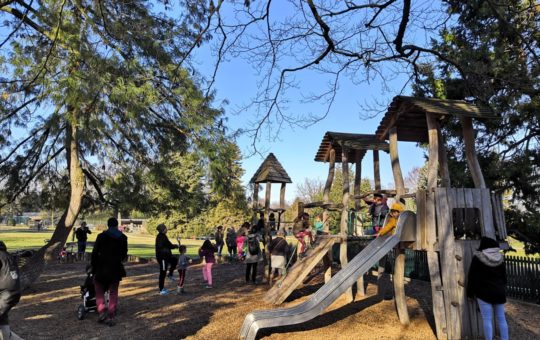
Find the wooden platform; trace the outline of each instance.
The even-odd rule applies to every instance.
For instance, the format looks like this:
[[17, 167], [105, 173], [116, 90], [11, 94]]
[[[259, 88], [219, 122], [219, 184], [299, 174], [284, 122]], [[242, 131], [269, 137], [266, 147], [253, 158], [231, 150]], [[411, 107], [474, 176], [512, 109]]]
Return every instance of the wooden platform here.
[[275, 304], [280, 304], [298, 287], [314, 268], [332, 248], [333, 244], [341, 242], [341, 237], [331, 236], [321, 236], [315, 247], [307, 251], [305, 258], [295, 263], [295, 265], [290, 268], [285, 278], [275, 283], [273, 287], [267, 292], [264, 298], [264, 301]]

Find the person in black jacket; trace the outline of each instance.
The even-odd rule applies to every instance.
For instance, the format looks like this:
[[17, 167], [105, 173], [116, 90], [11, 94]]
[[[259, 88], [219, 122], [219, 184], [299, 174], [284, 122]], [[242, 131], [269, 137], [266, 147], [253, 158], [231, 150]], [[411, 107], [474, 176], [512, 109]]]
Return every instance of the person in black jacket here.
[[172, 254], [171, 250], [179, 247], [171, 243], [166, 235], [167, 231], [167, 227], [163, 224], [159, 224], [157, 227], [158, 234], [156, 237], [155, 249], [156, 251], [156, 258], [158, 262], [160, 268], [158, 286], [160, 295], [168, 295], [168, 290], [164, 288], [164, 283], [167, 270], [169, 270], [168, 278], [174, 281], [174, 271], [176, 267], [178, 259], [174, 256]]
[[18, 267], [15, 261], [7, 251], [7, 247], [3, 241], [0, 241], [0, 339], [9, 339], [13, 340], [21, 338], [11, 331], [9, 324], [8, 313], [20, 300], [20, 283]]
[[501, 254], [497, 240], [486, 237], [482, 237], [478, 251], [475, 251], [469, 271], [467, 286], [467, 296], [470, 298], [476, 298], [482, 315], [484, 332], [485, 339], [491, 340], [493, 337], [493, 313], [495, 312], [496, 319], [500, 332], [501, 340], [508, 340], [508, 326], [505, 318], [504, 307], [506, 300], [505, 290], [507, 281], [503, 254]]
[[[110, 326], [115, 324], [114, 318], [118, 301], [118, 290], [120, 281], [127, 275], [122, 262], [127, 259], [128, 246], [127, 237], [118, 230], [118, 220], [115, 218], [110, 218], [107, 223], [109, 228], [97, 236], [91, 256], [91, 270], [94, 277], [97, 310], [99, 314], [98, 322], [104, 322]], [[109, 293], [109, 298], [108, 311], [106, 308], [104, 294], [107, 290]]]
[[75, 236], [77, 239], [78, 250], [77, 255], [78, 260], [80, 260], [84, 259], [84, 254], [86, 250], [88, 236], [86, 235], [91, 234], [91, 233], [85, 221], [82, 221], [80, 227], [75, 230]]

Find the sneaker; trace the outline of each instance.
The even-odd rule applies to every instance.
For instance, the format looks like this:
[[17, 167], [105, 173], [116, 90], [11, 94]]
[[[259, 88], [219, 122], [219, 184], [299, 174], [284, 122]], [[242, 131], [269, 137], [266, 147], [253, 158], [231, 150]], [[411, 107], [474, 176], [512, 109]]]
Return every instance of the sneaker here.
[[99, 314], [98, 319], [98, 323], [103, 323], [107, 318], [107, 313], [105, 312], [103, 312]]
[[109, 326], [110, 327], [112, 327], [116, 325], [116, 323], [114, 319], [115, 318], [109, 317], [105, 322], [105, 324]]
[[211, 289], [214, 287], [212, 285], [206, 285], [206, 287], [204, 288]]
[[158, 293], [163, 296], [165, 295], [168, 295], [169, 291], [168, 290], [164, 288], [165, 289], [163, 289]]
[[184, 288], [182, 288], [184, 287], [180, 288], [180, 293], [184, 294], [185, 292]]

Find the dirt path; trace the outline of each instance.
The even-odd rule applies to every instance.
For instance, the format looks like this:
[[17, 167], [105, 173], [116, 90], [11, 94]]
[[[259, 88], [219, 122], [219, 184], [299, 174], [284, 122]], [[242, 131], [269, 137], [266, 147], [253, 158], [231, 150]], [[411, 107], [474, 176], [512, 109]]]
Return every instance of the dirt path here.
[[[217, 265], [214, 270], [214, 289], [204, 289], [199, 266], [193, 266], [188, 270], [186, 290], [189, 294], [160, 296], [157, 291], [157, 265], [153, 263], [145, 264], [131, 264], [127, 266], [128, 277], [121, 282], [119, 310], [116, 326], [110, 327], [96, 323], [97, 315], [91, 312], [85, 320], [77, 321], [76, 308], [80, 303], [79, 286], [84, 280], [84, 263], [53, 265], [23, 297], [21, 301], [9, 315], [12, 329], [27, 340], [58, 339], [236, 339], [245, 315], [253, 310], [272, 308], [261, 301], [266, 289], [265, 285], [245, 285], [243, 277], [244, 265]], [[347, 305], [338, 300], [325, 314], [305, 324], [260, 332], [263, 339], [321, 339], [436, 339], [426, 315], [430, 315], [431, 298], [429, 284], [416, 281], [406, 287], [411, 324], [408, 328], [400, 326], [392, 301], [379, 301], [371, 295], [375, 286], [368, 285], [368, 297]], [[507, 311], [511, 338], [518, 339], [540, 338], [540, 326], [536, 320], [540, 312], [540, 306], [510, 302]], [[317, 284], [298, 290], [286, 305], [295, 305], [307, 297], [301, 296], [317, 288]], [[169, 288], [174, 288], [174, 283], [168, 282]]]

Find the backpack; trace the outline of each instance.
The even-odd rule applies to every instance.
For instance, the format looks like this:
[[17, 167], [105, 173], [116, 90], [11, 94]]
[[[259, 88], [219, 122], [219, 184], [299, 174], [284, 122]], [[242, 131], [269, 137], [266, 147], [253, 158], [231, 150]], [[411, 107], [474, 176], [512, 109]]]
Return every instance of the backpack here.
[[257, 237], [249, 237], [248, 240], [248, 250], [251, 255], [258, 255], [260, 252], [260, 248], [259, 241]]

